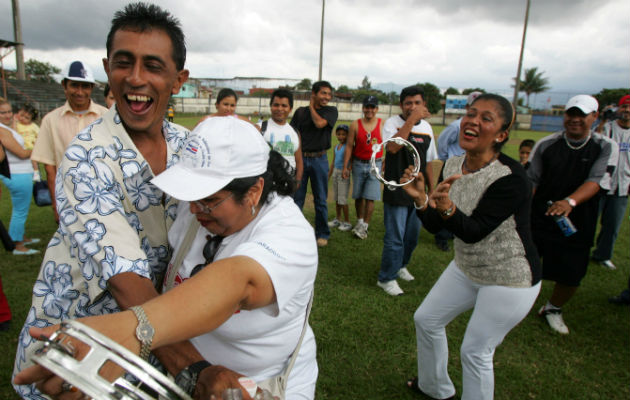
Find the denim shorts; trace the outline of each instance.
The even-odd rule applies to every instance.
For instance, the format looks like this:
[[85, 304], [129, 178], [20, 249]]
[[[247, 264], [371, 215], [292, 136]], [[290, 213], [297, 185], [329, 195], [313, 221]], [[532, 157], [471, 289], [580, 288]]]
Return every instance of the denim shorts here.
[[[369, 162], [362, 162], [358, 160], [353, 160], [352, 167], [353, 189], [352, 198], [357, 199], [361, 198], [369, 200], [380, 200], [381, 190], [381, 184], [377, 179], [370, 171], [371, 163]], [[382, 161], [378, 160], [376, 163], [377, 168], [381, 169]]]
[[332, 178], [333, 198], [337, 205], [348, 205], [348, 196], [350, 185], [350, 178], [343, 179], [342, 174], [342, 170], [337, 168], [333, 169]]

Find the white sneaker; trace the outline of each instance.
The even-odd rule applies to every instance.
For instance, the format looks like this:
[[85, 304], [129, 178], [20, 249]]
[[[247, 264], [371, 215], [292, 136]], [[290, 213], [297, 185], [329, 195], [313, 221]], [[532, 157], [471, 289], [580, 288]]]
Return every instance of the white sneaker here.
[[406, 267], [404, 267], [400, 269], [398, 273], [398, 277], [406, 281], [412, 281], [415, 279], [413, 275], [411, 274], [410, 273]]
[[539, 312], [539, 316], [544, 317], [551, 328], [555, 331], [561, 334], [565, 335], [569, 333], [569, 330], [563, 320], [562, 313], [562, 309], [545, 309], [545, 306], [542, 306]]
[[601, 265], [606, 268], [612, 270], [616, 270], [616, 266], [613, 264], [611, 260], [603, 260], [599, 262], [600, 264]]
[[366, 226], [364, 225], [366, 224], [357, 224], [353, 230], [351, 231], [355, 234], [354, 235], [361, 239], [366, 239], [368, 235]]
[[328, 226], [331, 228], [334, 228], [340, 226], [341, 222], [337, 219], [336, 218], [331, 221], [328, 222]]
[[352, 229], [352, 225], [348, 222], [341, 222], [338, 228], [341, 231], [348, 231]]
[[383, 289], [386, 293], [392, 296], [398, 296], [403, 294], [404, 293], [400, 287], [399, 286], [396, 280], [390, 280], [392, 281], [383, 282], [377, 281], [377, 285]]

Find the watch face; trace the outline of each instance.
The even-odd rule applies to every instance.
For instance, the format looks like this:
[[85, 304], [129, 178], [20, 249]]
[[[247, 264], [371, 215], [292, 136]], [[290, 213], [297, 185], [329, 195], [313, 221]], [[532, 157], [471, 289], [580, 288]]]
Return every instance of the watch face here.
[[138, 325], [137, 331], [137, 335], [140, 340], [142, 341], [151, 340], [153, 337], [155, 332], [153, 327], [149, 324], [145, 323], [141, 323], [143, 324]]
[[192, 396], [193, 394], [197, 379], [197, 374], [192, 372], [187, 368], [186, 368], [177, 375], [175, 379], [175, 383], [187, 393]]

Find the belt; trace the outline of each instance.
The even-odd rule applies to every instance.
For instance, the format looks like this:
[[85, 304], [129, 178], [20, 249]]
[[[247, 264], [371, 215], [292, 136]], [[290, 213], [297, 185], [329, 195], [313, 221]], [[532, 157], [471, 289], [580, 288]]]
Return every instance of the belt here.
[[312, 158], [320, 157], [325, 154], [326, 154], [326, 150], [321, 150], [323, 151], [309, 152], [303, 152], [303, 156], [305, 157]]
[[361, 163], [370, 163], [371, 161], [371, 159], [364, 159], [366, 160], [362, 159], [355, 158], [352, 160], [357, 161]]

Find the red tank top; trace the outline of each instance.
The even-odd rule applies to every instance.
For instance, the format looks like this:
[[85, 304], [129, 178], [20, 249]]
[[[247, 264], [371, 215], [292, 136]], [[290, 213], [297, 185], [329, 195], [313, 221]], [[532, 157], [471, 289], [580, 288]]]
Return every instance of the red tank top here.
[[[367, 132], [364, 127], [360, 118], [358, 121], [358, 130], [353, 151], [353, 157], [363, 160], [369, 160], [372, 155], [372, 145], [382, 143], [382, 137], [380, 129], [382, 119], [378, 118], [375, 128], [371, 132]], [[377, 159], [382, 157], [382, 149], [376, 155]]]

